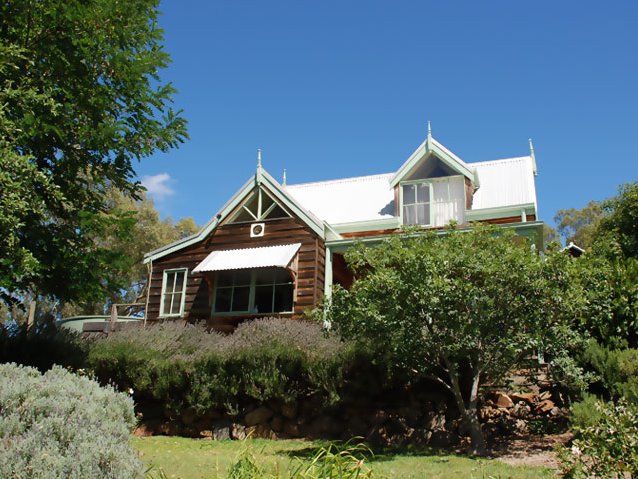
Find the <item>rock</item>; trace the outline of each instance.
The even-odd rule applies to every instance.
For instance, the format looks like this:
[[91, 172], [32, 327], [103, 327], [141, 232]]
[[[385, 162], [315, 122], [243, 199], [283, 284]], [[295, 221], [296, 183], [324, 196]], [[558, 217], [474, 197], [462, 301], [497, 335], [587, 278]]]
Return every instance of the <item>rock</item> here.
[[561, 415], [561, 409], [557, 407], [554, 407], [549, 411], [550, 415], [554, 416], [558, 416]]
[[203, 430], [198, 434], [204, 439], [209, 439], [209, 440], [213, 438], [213, 431], [211, 430]]
[[550, 391], [543, 391], [539, 396], [540, 401], [551, 399], [552, 395]]
[[164, 435], [171, 436], [176, 436], [180, 435], [181, 431], [181, 427], [179, 423], [175, 421], [168, 421], [161, 424], [159, 429], [159, 433]]
[[527, 404], [531, 405], [535, 404], [538, 400], [538, 395], [534, 393], [512, 393], [508, 396], [516, 403], [520, 402], [524, 402]]
[[513, 407], [514, 404], [512, 400], [507, 394], [499, 392], [500, 393], [496, 393], [495, 400], [496, 406], [500, 408], [509, 408]]
[[272, 430], [276, 432], [280, 432], [282, 430], [283, 426], [283, 420], [282, 416], [275, 416], [270, 422], [270, 426]]
[[555, 405], [553, 401], [549, 399], [546, 399], [542, 401], [536, 406], [535, 411], [542, 414], [550, 412], [555, 406]]
[[298, 410], [298, 407], [296, 402], [291, 402], [293, 403], [284, 403], [281, 407], [281, 413], [285, 418], [292, 419], [296, 418]]
[[423, 427], [426, 429], [434, 430], [437, 429], [443, 429], [445, 424], [445, 415], [443, 414], [431, 411], [424, 416]]
[[260, 406], [247, 414], [244, 419], [246, 426], [253, 426], [264, 423], [273, 416], [273, 411], [268, 408], [264, 406]]
[[286, 421], [285, 423], [284, 421], [283, 431], [285, 434], [291, 437], [298, 437], [301, 435], [300, 432], [300, 428], [298, 424], [296, 422], [292, 421]]
[[212, 438], [215, 440], [229, 440], [231, 439], [230, 432], [230, 428], [228, 425], [220, 426], [222, 425], [218, 426], [214, 426], [212, 430]]
[[528, 431], [528, 427], [527, 422], [520, 419], [519, 419], [515, 421], [514, 426], [515, 431], [519, 434], [526, 434]]
[[266, 425], [262, 424], [257, 424], [257, 425], [246, 428], [246, 434], [252, 438], [277, 439], [277, 435]]
[[247, 436], [246, 432], [246, 428], [242, 424], [232, 423], [230, 427], [230, 435], [232, 439], [237, 440], [244, 440]]
[[192, 426], [196, 421], [198, 417], [193, 408], [189, 407], [182, 412], [181, 417], [182, 422], [187, 426]]

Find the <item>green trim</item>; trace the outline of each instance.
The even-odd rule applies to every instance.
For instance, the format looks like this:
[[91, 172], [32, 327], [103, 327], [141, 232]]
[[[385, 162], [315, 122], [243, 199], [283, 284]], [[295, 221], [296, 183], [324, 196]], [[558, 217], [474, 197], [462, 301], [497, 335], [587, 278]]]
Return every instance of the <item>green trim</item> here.
[[328, 299], [330, 299], [332, 295], [333, 277], [333, 253], [332, 248], [326, 247], [325, 254], [324, 279], [324, 296]]
[[502, 207], [486, 208], [475, 210], [466, 210], [465, 215], [467, 221], [480, 221], [492, 219], [504, 218], [510, 216], [525, 216], [529, 214], [536, 214], [535, 203], [528, 203], [526, 204], [514, 205]]
[[[170, 318], [183, 317], [184, 313], [185, 302], [188, 272], [188, 268], [172, 268], [163, 270], [163, 276], [160, 300], [160, 307], [159, 318]], [[180, 304], [179, 312], [175, 314], [165, 314], [164, 309], [164, 301], [166, 293], [166, 283], [168, 274], [173, 273], [177, 273], [180, 272], [184, 272], [184, 278], [182, 286]], [[174, 288], [171, 294], [175, 294]], [[175, 282], [177, 279], [176, 275]]]
[[419, 146], [399, 169], [390, 182], [390, 187], [394, 187], [398, 184], [420, 163], [427, 160], [430, 156], [435, 156], [457, 172], [470, 179], [477, 189], [480, 185], [478, 176], [475, 170], [470, 167], [458, 157], [434, 139], [428, 136], [428, 139]]
[[[343, 252], [356, 243], [379, 243], [397, 234], [389, 234], [363, 238], [348, 238], [340, 240], [326, 241], [326, 248], [330, 248], [331, 252]], [[542, 233], [544, 222], [539, 221], [525, 223], [521, 222], [497, 225], [499, 229], [509, 229], [513, 228], [519, 230], [529, 230], [536, 229]], [[420, 236], [429, 233], [434, 233], [441, 236], [448, 234], [447, 229], [428, 229], [421, 232], [414, 233], [409, 236]], [[457, 231], [470, 231], [475, 227], [471, 226], [461, 228], [457, 228]]]
[[198, 233], [150, 252], [145, 255], [143, 263], [147, 263], [153, 260], [166, 256], [203, 240], [253, 191], [255, 187], [261, 188], [266, 187], [267, 193], [275, 200], [284, 205], [307, 225], [321, 238], [325, 238], [324, 224], [290, 197], [286, 193], [277, 182], [262, 168], [258, 168], [257, 173], [250, 179], [241, 188]]
[[331, 225], [332, 230], [337, 233], [348, 233], [387, 229], [395, 229], [400, 227], [400, 217], [392, 217], [345, 223], [340, 223]]

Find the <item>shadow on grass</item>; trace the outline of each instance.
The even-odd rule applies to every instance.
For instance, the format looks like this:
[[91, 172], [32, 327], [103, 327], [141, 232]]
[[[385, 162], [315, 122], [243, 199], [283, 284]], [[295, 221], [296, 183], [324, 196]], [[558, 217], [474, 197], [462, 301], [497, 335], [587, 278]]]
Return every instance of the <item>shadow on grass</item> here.
[[[364, 443], [372, 454], [364, 454], [367, 462], [384, 462], [391, 461], [398, 457], [429, 457], [433, 458], [433, 462], [449, 462], [449, 456], [462, 457], [468, 459], [482, 459], [475, 456], [429, 446], [404, 445], [400, 446], [371, 446], [361, 440], [360, 441], [352, 439], [348, 444], [353, 445]], [[331, 444], [336, 445], [339, 450], [346, 449], [348, 443], [340, 441], [316, 441], [314, 446], [293, 450], [279, 449], [274, 452], [291, 458], [308, 459], [314, 458], [320, 448], [327, 447]]]

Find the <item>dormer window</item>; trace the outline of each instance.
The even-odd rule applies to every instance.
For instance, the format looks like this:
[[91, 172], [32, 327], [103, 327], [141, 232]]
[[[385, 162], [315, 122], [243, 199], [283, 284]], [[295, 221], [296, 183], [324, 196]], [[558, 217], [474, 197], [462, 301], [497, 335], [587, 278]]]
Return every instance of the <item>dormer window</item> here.
[[408, 225], [418, 225], [427, 226], [431, 225], [431, 219], [432, 187], [429, 182], [420, 181], [401, 184], [402, 192], [403, 224]]

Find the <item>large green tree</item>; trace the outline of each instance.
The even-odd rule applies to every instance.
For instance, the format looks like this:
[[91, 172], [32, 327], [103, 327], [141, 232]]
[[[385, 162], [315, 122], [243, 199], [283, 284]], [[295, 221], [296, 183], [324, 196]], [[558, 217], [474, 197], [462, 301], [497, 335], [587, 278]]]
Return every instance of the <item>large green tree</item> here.
[[186, 137], [185, 120], [171, 108], [173, 88], [160, 80], [157, 73], [169, 63], [168, 54], [162, 50], [162, 31], [157, 25], [159, 0], [9, 0], [0, 4], [0, 189], [0, 293], [6, 302], [32, 292], [65, 300], [88, 300], [102, 297], [106, 291], [117, 291], [127, 281], [104, 274], [112, 265], [124, 259], [96, 239], [108, 233], [123, 238], [131, 234], [132, 221], [129, 216], [107, 211], [109, 206], [108, 192], [112, 187], [134, 196], [141, 190], [134, 171], [135, 162], [157, 151], [174, 147]]
[[596, 234], [597, 229], [603, 215], [603, 208], [599, 201], [590, 201], [586, 206], [580, 209], [572, 208], [559, 210], [556, 214], [554, 218], [556, 225], [556, 229], [559, 234], [566, 243], [573, 242], [580, 247], [588, 250], [593, 244]]
[[324, 314], [344, 337], [366, 342], [398, 370], [436, 381], [451, 394], [471, 434], [474, 453], [484, 454], [485, 446], [477, 411], [480, 387], [486, 381], [500, 380], [511, 369], [523, 363], [534, 349], [542, 346], [556, 357], [565, 353], [565, 346], [572, 338], [569, 322], [579, 315], [582, 300], [570, 275], [571, 265], [569, 256], [558, 251], [543, 258], [532, 252], [529, 246], [495, 230], [479, 228], [471, 232], [450, 231], [444, 238], [433, 235], [410, 235], [394, 237], [375, 247], [358, 246], [345, 256], [357, 277], [349, 291], [337, 287]]

